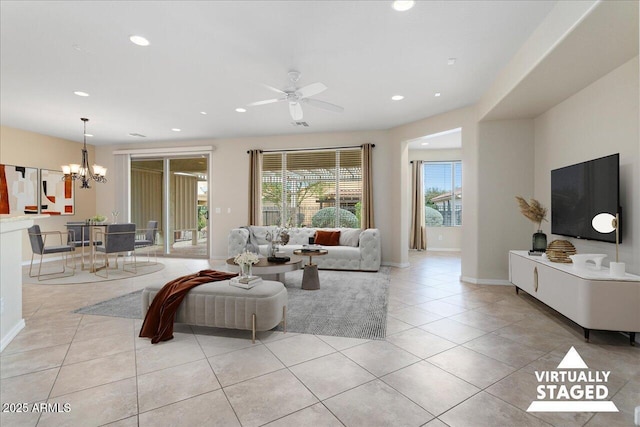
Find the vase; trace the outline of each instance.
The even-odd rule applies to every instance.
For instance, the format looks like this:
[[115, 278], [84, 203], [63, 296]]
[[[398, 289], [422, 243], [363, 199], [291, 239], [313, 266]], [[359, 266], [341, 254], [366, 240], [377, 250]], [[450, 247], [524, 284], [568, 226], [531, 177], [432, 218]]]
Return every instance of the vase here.
[[241, 267], [241, 273], [243, 277], [251, 277], [252, 275], [252, 264], [250, 263], [246, 263], [248, 264], [242, 264]]
[[547, 238], [546, 234], [543, 233], [542, 230], [538, 230], [537, 232], [533, 234], [532, 239], [532, 251], [535, 252], [545, 252], [547, 245]]

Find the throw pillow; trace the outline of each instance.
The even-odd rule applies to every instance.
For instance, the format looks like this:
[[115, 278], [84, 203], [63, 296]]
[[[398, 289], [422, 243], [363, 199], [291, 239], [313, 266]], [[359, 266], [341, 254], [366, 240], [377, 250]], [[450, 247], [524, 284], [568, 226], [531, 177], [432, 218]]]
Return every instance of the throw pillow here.
[[344, 246], [359, 247], [359, 237], [362, 231], [361, 229], [351, 228], [346, 228], [341, 230], [340, 238], [339, 240], [340, 246]]
[[315, 236], [314, 243], [319, 245], [330, 246], [336, 246], [340, 245], [340, 231], [329, 231], [317, 230]]

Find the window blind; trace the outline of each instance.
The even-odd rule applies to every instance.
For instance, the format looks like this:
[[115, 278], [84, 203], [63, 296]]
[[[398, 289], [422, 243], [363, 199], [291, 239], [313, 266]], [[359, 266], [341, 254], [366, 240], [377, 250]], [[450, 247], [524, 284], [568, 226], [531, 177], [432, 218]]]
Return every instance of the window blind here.
[[361, 149], [325, 150], [290, 152], [277, 152], [263, 153], [262, 189], [263, 225], [276, 225], [322, 227], [359, 227], [360, 202], [362, 197], [362, 172]]

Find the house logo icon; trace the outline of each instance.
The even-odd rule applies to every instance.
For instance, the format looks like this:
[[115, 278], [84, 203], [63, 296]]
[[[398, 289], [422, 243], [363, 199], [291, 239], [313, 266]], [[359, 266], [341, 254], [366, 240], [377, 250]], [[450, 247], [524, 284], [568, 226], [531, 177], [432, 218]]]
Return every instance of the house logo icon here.
[[619, 412], [615, 404], [607, 399], [609, 393], [607, 383], [611, 371], [600, 371], [590, 370], [575, 348], [571, 347], [556, 369], [551, 371], [534, 371], [539, 384], [536, 389], [536, 400], [531, 403], [526, 412]]

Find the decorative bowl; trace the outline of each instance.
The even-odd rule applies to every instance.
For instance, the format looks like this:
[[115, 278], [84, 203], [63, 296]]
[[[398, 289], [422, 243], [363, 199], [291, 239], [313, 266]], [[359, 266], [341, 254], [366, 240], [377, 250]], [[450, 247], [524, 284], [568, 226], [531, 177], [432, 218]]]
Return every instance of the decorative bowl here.
[[605, 254], [577, 254], [569, 256], [573, 263], [573, 268], [579, 270], [583, 270], [588, 268], [587, 261], [592, 261], [595, 265], [595, 270], [600, 270], [603, 259], [608, 255]]

